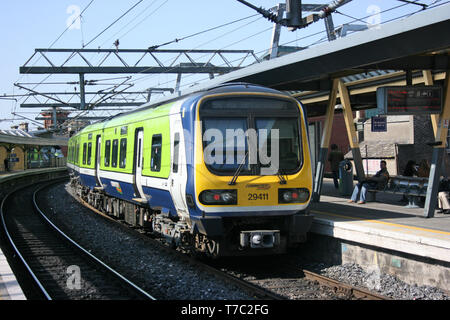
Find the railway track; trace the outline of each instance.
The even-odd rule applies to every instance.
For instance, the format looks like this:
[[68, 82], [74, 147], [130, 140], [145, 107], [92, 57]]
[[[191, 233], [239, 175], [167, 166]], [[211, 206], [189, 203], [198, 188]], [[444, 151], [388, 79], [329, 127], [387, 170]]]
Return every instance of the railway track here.
[[[223, 279], [235, 285], [248, 293], [257, 299], [268, 300], [283, 300], [283, 297], [269, 290], [263, 288], [259, 286], [243, 280], [221, 271], [220, 270], [187, 255], [168, 247], [162, 242], [139, 233], [137, 235], [146, 237], [146, 239], [151, 241], [158, 245], [161, 249], [170, 254], [176, 255], [177, 259], [184, 261], [191, 265], [193, 265], [197, 268], [203, 271], [213, 275], [218, 278]], [[82, 205], [100, 216], [123, 226], [123, 224], [118, 220], [112, 218], [89, 204], [75, 195], [72, 196]]]
[[33, 185], [12, 192], [3, 199], [0, 210], [1, 214], [2, 226], [11, 246], [11, 250], [15, 258], [14, 262], [24, 273], [21, 282], [29, 284], [24, 290], [28, 298], [35, 299], [60, 300], [74, 300], [93, 299], [106, 300], [149, 299], [154, 300], [155, 298], [121, 275], [76, 243], [49, 221], [36, 203], [36, 193], [56, 182], [52, 181]]
[[295, 264], [296, 257], [289, 255], [285, 255], [271, 261], [266, 261], [263, 259], [249, 259], [236, 261], [230, 260], [224, 263], [212, 263], [218, 268], [227, 273], [272, 292], [285, 299], [296, 300], [390, 300], [390, 298], [383, 296], [365, 289], [356, 287], [324, 276], [303, 268], [300, 264]]
[[[267, 274], [257, 279], [247, 279], [238, 272], [221, 268], [219, 263], [204, 263], [183, 253], [173, 250], [157, 240], [151, 240], [159, 245], [162, 249], [176, 255], [178, 259], [183, 260], [206, 272], [207, 272], [236, 285], [258, 299], [279, 300], [303, 298], [306, 299], [332, 299], [383, 300], [389, 298], [375, 294], [363, 289], [354, 287], [349, 285], [297, 267], [289, 263], [284, 265], [284, 273], [295, 274], [295, 276], [289, 278], [281, 275], [276, 279], [279, 267], [275, 266], [269, 266], [267, 272], [262, 265], [260, 272]], [[99, 215], [109, 220], [119, 223], [121, 222], [110, 217], [81, 199], [74, 195], [75, 199], [84, 206]], [[296, 292], [301, 291], [301, 294], [296, 294]], [[254, 268], [253, 264], [250, 268]]]

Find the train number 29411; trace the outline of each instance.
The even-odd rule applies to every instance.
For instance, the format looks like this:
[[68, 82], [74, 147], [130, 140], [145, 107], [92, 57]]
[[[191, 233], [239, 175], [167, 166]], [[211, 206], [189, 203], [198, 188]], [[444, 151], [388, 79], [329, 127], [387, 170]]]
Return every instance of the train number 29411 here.
[[267, 193], [249, 193], [248, 196], [248, 200], [252, 201], [259, 200], [269, 200], [269, 194]]

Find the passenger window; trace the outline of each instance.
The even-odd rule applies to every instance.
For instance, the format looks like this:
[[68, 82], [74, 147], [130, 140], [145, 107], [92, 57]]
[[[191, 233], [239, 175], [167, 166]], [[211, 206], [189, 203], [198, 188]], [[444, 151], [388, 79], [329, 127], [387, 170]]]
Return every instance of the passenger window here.
[[76, 164], [79, 164], [79, 158], [80, 144], [81, 143], [77, 142], [76, 147]]
[[180, 137], [179, 133], [175, 133], [174, 140], [173, 162], [172, 171], [173, 173], [177, 173], [178, 172], [179, 156], [179, 147]]
[[112, 151], [112, 160], [111, 163], [113, 168], [117, 167], [118, 149], [118, 139], [114, 139], [116, 140], [113, 140]]
[[120, 152], [119, 167], [121, 168], [125, 168], [126, 166], [126, 155], [127, 143], [127, 139], [125, 138], [120, 140]]
[[158, 135], [154, 135], [152, 138], [152, 142], [151, 161], [151, 171], [158, 172], [160, 171], [161, 167], [161, 161], [162, 141], [162, 137], [159, 133]]
[[87, 164], [90, 165], [91, 165], [92, 148], [92, 143], [90, 143], [92, 142], [88, 143], [87, 161]]
[[85, 142], [83, 145], [83, 165], [86, 165], [86, 153], [87, 145]]
[[110, 166], [110, 162], [111, 146], [111, 141], [109, 140], [107, 140], [105, 144], [105, 167], [109, 167]]

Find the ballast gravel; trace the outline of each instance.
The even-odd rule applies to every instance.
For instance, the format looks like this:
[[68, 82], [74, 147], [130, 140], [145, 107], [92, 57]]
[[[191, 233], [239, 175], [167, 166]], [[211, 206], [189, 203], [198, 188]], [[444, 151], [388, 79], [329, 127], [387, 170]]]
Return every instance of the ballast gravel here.
[[[49, 218], [70, 237], [107, 264], [151, 294], [159, 300], [249, 300], [254, 299], [241, 289], [218, 278], [197, 269], [187, 262], [176, 258], [175, 254], [168, 253], [150, 240], [135, 231], [103, 218], [93, 213], [88, 209], [84, 207], [68, 194], [72, 192], [69, 184], [57, 184], [42, 192], [42, 197], [48, 205], [44, 210]], [[80, 274], [83, 276], [83, 269]]]
[[364, 288], [384, 296], [397, 300], [450, 300], [450, 296], [446, 293], [436, 287], [412, 285], [406, 283], [391, 275], [382, 273], [378, 270], [365, 270], [360, 266], [354, 263], [346, 264], [328, 267], [324, 265], [317, 265], [315, 268], [317, 272], [325, 276], [357, 287]]

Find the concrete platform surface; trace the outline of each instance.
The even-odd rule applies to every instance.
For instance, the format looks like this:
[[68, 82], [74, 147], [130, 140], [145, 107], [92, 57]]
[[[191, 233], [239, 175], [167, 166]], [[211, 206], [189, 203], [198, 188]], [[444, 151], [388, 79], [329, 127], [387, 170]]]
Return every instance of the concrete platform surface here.
[[311, 203], [311, 213], [316, 216], [311, 231], [317, 233], [355, 242], [442, 261], [450, 263], [450, 215], [436, 212], [434, 218], [424, 218], [424, 208], [406, 208], [407, 203], [401, 201], [402, 195], [378, 193], [376, 197], [378, 201], [363, 204], [347, 203], [351, 196], [342, 196], [334, 186], [332, 180], [325, 178], [322, 189], [322, 194], [319, 203]]
[[27, 300], [11, 269], [3, 253], [0, 248], [0, 300]]

